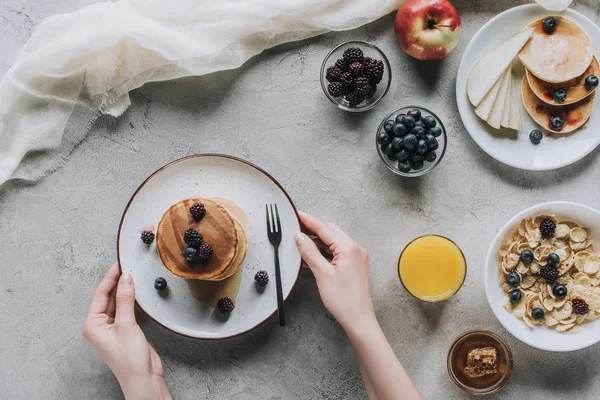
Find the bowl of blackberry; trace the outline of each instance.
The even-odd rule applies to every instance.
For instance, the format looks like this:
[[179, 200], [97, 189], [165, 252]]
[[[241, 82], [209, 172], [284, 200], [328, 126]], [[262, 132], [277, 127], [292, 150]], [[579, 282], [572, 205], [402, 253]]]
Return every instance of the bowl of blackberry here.
[[445, 154], [447, 141], [447, 136], [445, 128], [441, 120], [432, 112], [424, 108], [416, 106], [409, 106], [397, 110], [387, 115], [378, 127], [376, 135], [376, 146], [380, 157], [389, 170], [400, 176], [415, 177], [425, 175], [437, 166]]
[[362, 41], [351, 41], [339, 45], [329, 52], [322, 63], [320, 79], [323, 90], [329, 100], [343, 110], [351, 112], [360, 112], [372, 109], [379, 103], [388, 92], [391, 81], [391, 69], [387, 58], [379, 48], [369, 43]]

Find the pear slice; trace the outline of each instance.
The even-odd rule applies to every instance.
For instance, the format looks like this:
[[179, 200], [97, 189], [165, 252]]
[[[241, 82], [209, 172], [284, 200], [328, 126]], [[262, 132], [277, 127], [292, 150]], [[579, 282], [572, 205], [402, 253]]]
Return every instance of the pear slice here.
[[510, 118], [508, 128], [516, 130], [520, 130], [522, 128], [520, 112], [519, 111], [520, 97], [518, 91], [520, 86], [515, 85], [513, 80], [511, 79], [512, 88], [511, 91]]
[[501, 125], [502, 117], [506, 100], [506, 96], [509, 90], [510, 80], [512, 76], [512, 70], [510, 66], [504, 74], [502, 80], [498, 95], [495, 102], [489, 117], [487, 121], [489, 125], [496, 129], [499, 129]]
[[512, 96], [513, 85], [513, 81], [512, 70], [509, 74], [508, 88], [505, 100], [501, 123], [500, 126], [508, 128], [510, 124], [510, 115]]
[[511, 64], [513, 60], [529, 39], [534, 31], [534, 28], [529, 28], [517, 34], [505, 41], [499, 46], [489, 52], [478, 61], [472, 69], [469, 76], [467, 84], [467, 92], [469, 99], [473, 106], [477, 107], [495, 84], [501, 77], [503, 73]]
[[478, 106], [475, 108], [475, 112], [479, 117], [485, 121], [487, 121], [491, 114], [493, 108], [496, 102], [503, 80], [503, 79], [506, 74], [507, 70], [503, 74], [500, 78], [492, 87], [488, 93]]

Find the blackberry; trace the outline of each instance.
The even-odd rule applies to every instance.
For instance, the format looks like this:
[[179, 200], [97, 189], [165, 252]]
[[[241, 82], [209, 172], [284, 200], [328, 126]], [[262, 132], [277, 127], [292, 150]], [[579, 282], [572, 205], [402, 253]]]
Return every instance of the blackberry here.
[[543, 219], [540, 224], [539, 228], [541, 233], [543, 237], [548, 238], [552, 237], [554, 234], [556, 229], [556, 225], [554, 221], [550, 219]]
[[198, 248], [198, 257], [199, 261], [204, 262], [208, 261], [211, 257], [213, 253], [213, 249], [211, 245], [207, 243], [202, 243]]
[[155, 234], [151, 231], [149, 230], [145, 230], [141, 232], [141, 238], [142, 242], [148, 245], [152, 243], [153, 242], [155, 238]]
[[166, 279], [162, 277], [159, 277], [155, 279], [154, 286], [155, 290], [160, 291], [162, 291], [166, 289], [167, 287], [167, 283]]
[[256, 281], [257, 285], [261, 287], [265, 287], [269, 282], [269, 277], [266, 271], [262, 270], [260, 271], [259, 271], [255, 274], [254, 279]]
[[192, 216], [196, 221], [200, 221], [206, 214], [206, 209], [204, 205], [204, 204], [197, 202], [199, 203], [194, 203], [190, 208], [190, 212]]
[[368, 87], [365, 91], [365, 95], [367, 99], [372, 98], [375, 94], [377, 90], [375, 83], [368, 86]]
[[355, 84], [356, 90], [366, 97], [371, 91], [372, 90], [371, 85], [368, 79], [364, 77], [360, 77], [355, 79], [354, 84]]
[[339, 97], [343, 95], [343, 88], [342, 83], [338, 82], [333, 82], [329, 84], [327, 89], [329, 94], [333, 97]]
[[217, 310], [223, 314], [229, 314], [234, 310], [235, 306], [232, 300], [228, 297], [224, 297], [220, 299], [219, 299], [217, 303]]
[[547, 282], [551, 283], [555, 282], [558, 277], [558, 269], [554, 266], [548, 264], [540, 268], [540, 276], [546, 280]]
[[348, 102], [350, 107], [356, 107], [366, 99], [366, 96], [357, 90], [354, 91], [349, 93], [345, 96], [345, 98]]
[[351, 63], [359, 61], [362, 61], [364, 57], [363, 51], [361, 49], [354, 47], [345, 50], [343, 54], [343, 57], [346, 62]]
[[326, 75], [326, 79], [330, 82], [338, 82], [340, 79], [342, 73], [341, 69], [335, 66], [332, 66], [327, 69]]
[[346, 71], [348, 67], [348, 63], [342, 57], [335, 62], [334, 66], [338, 68], [342, 71]]
[[196, 248], [202, 243], [203, 237], [199, 232], [192, 228], [189, 229], [184, 232], [184, 241], [188, 246]]
[[586, 301], [581, 298], [577, 297], [572, 300], [572, 304], [573, 312], [576, 314], [583, 315], [587, 314], [589, 310], [589, 306], [586, 302]]
[[340, 80], [343, 90], [344, 88], [345, 93], [347, 93], [351, 92], [354, 88], [354, 81], [352, 76], [353, 75], [347, 72], [341, 75]]
[[365, 75], [372, 83], [376, 84], [380, 82], [383, 78], [384, 66], [382, 61], [377, 61], [373, 60], [367, 65], [365, 65]]
[[363, 64], [360, 62], [354, 62], [349, 66], [348, 70], [352, 75], [356, 76], [360, 76], [363, 74], [364, 68]]

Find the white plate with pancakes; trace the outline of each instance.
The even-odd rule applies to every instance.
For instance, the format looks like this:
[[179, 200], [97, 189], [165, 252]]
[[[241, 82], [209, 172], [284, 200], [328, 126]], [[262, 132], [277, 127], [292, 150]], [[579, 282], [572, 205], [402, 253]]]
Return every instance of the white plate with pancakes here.
[[[544, 123], [546, 114], [552, 114], [552, 105], [542, 101], [533, 93], [525, 93], [527, 99], [539, 100], [539, 104], [529, 103], [528, 110], [524, 107], [522, 99], [522, 87], [527, 86], [526, 71], [522, 61], [530, 63], [527, 68], [545, 76], [548, 82], [563, 81], [562, 77], [572, 78], [572, 74], [583, 68], [597, 66], [595, 58], [589, 60], [590, 54], [600, 57], [600, 28], [593, 22], [578, 12], [568, 9], [563, 12], [549, 11], [538, 5], [533, 4], [516, 7], [503, 12], [486, 23], [474, 36], [464, 52], [457, 75], [456, 88], [457, 105], [464, 125], [473, 139], [484, 151], [497, 160], [513, 167], [526, 170], [551, 170], [569, 165], [583, 158], [595, 149], [600, 143], [600, 115], [598, 115], [598, 102], [594, 102], [595, 93], [583, 99], [587, 104], [580, 107], [590, 116], [584, 124], [568, 133], [568, 121], [565, 125], [565, 132], [555, 133]], [[524, 30], [532, 23], [550, 16], [565, 18], [580, 28], [589, 39], [590, 51], [579, 51], [577, 59], [581, 65], [575, 65], [576, 61], [568, 68], [548, 68], [544, 69], [544, 65], [534, 63], [539, 57], [533, 50], [543, 46], [535, 40], [540, 40], [536, 30], [523, 49], [529, 49], [528, 54], [518, 51], [508, 69], [512, 83], [511, 89], [514, 95], [497, 96], [503, 99], [507, 107], [516, 106], [516, 110], [509, 110], [510, 115], [517, 113], [519, 120], [517, 125], [520, 129], [495, 128], [479, 116], [480, 112], [471, 103], [467, 90], [470, 73], [484, 56]], [[534, 129], [540, 130], [545, 134], [540, 144], [535, 145], [530, 141], [529, 134]], [[571, 96], [578, 93], [569, 91], [569, 96], [562, 107], [570, 107]], [[544, 113], [541, 119], [535, 112], [536, 107]], [[552, 47], [551, 39], [547, 39], [547, 47]], [[506, 112], [501, 119], [508, 121]], [[564, 55], [572, 53], [563, 50]], [[530, 115], [536, 117], [537, 123]]]
[[[166, 165], [147, 178], [133, 195], [125, 209], [120, 225], [117, 243], [118, 260], [122, 269], [130, 271], [135, 281], [137, 303], [149, 316], [161, 325], [179, 334], [199, 339], [221, 339], [242, 334], [258, 326], [276, 312], [277, 308], [273, 253], [273, 249], [267, 238], [265, 204], [277, 204], [281, 221], [283, 235], [280, 250], [281, 273], [284, 298], [289, 296], [299, 276], [301, 259], [292, 236], [300, 230], [296, 209], [290, 197], [274, 178], [255, 165], [234, 157], [215, 154], [203, 154], [183, 158]], [[211, 244], [214, 250], [209, 262], [198, 265], [187, 265], [183, 253], [186, 246], [183, 240], [184, 231], [192, 227], [203, 235], [204, 242]], [[231, 297], [236, 307], [227, 317], [214, 308], [220, 297]], [[197, 222], [189, 214], [189, 206], [199, 201], [206, 205], [206, 216]], [[255, 286], [254, 275], [260, 270], [267, 271], [270, 281], [263, 290]], [[153, 244], [147, 245], [140, 240], [141, 231], [150, 229], [157, 234]], [[159, 292], [154, 287], [154, 280], [159, 277], [167, 279], [167, 289]]]

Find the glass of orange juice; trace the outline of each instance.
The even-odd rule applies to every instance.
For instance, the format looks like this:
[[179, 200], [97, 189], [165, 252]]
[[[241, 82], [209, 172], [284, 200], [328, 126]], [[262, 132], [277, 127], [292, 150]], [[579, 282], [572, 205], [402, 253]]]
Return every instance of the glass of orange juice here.
[[446, 300], [458, 292], [464, 282], [466, 275], [466, 261], [464, 255], [458, 246], [448, 238], [436, 235], [420, 236], [407, 244], [400, 255], [398, 263], [398, 271], [401, 282], [407, 291], [415, 297], [425, 302], [436, 302]]

